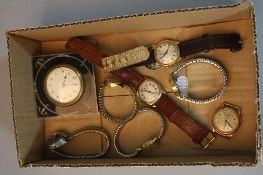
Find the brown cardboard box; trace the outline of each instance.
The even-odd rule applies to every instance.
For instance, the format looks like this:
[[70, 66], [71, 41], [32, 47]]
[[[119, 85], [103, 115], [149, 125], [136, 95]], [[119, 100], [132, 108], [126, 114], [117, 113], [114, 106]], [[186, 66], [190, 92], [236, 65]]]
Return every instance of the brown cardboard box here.
[[[86, 21], [43, 27], [13, 30], [7, 33], [10, 67], [10, 74], [13, 114], [19, 167], [39, 166], [79, 167], [94, 166], [147, 166], [180, 165], [203, 165], [208, 164], [216, 166], [225, 165], [254, 166], [260, 160], [260, 140], [258, 66], [254, 14], [251, 2], [245, 0], [240, 3], [223, 6], [167, 11]], [[74, 117], [38, 118], [37, 114], [33, 89], [32, 66], [32, 56], [41, 54], [60, 53], [66, 52], [65, 43], [68, 39], [77, 36], [86, 36], [88, 42], [92, 43], [109, 55], [121, 52], [142, 45], [155, 44], [164, 39], [171, 39], [182, 41], [205, 34], [224, 33], [230, 33], [234, 32], [239, 33], [243, 40], [243, 50], [233, 53], [226, 50], [214, 50], [205, 54], [221, 62], [227, 70], [229, 77], [229, 84], [225, 93], [217, 101], [203, 105], [193, 104], [178, 100], [171, 92], [171, 88], [167, 78], [174, 68], [164, 69], [157, 73], [141, 67], [135, 69], [142, 74], [158, 79], [168, 93], [181, 108], [199, 122], [211, 129], [210, 118], [216, 109], [222, 102], [227, 101], [242, 107], [242, 124], [239, 130], [230, 140], [218, 137], [209, 150], [203, 150], [173, 124], [167, 122], [167, 128], [158, 148], [143, 153], [138, 157], [130, 159], [119, 158], [111, 145], [110, 151], [102, 159], [82, 160], [58, 159], [56, 155], [49, 152], [46, 146], [46, 140], [53, 132], [62, 128], [72, 132], [88, 126], [101, 126], [113, 135], [117, 126], [100, 117], [97, 113]], [[127, 128], [121, 138], [122, 146], [128, 151], [134, 150], [139, 143], [150, 137], [148, 134], [159, 130], [155, 120], [137, 117]], [[187, 68], [187, 74], [190, 78], [189, 91], [207, 96], [218, 88], [216, 81], [213, 86], [205, 83], [217, 78], [218, 73], [212, 69], [202, 70], [196, 66]], [[114, 101], [111, 107], [112, 112], [119, 114], [126, 113], [116, 107], [121, 103], [128, 108], [130, 104], [129, 100], [123, 100], [122, 95], [127, 95], [123, 98], [129, 98], [127, 91], [119, 91], [109, 90], [105, 95], [105, 102]], [[103, 145], [98, 137], [91, 137], [94, 145], [89, 145], [89, 150], [96, 151]], [[97, 83], [102, 82], [105, 78], [112, 75], [104, 73], [102, 69], [96, 68]], [[86, 141], [78, 140], [72, 147], [80, 151], [85, 147]], [[148, 132], [145, 134], [135, 134], [137, 133]], [[186, 60], [194, 56], [185, 58]]]

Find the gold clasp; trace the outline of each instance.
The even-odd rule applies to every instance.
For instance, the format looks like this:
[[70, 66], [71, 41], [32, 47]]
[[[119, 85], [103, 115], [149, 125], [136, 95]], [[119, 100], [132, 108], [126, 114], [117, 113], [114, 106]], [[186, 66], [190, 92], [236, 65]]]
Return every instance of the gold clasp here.
[[120, 80], [115, 78], [110, 78], [112, 79], [108, 79], [104, 81], [104, 85], [112, 88], [117, 87], [123, 87], [124, 85]]
[[216, 135], [214, 133], [210, 132], [209, 132], [205, 138], [204, 136], [204, 138], [200, 144], [203, 148], [203, 149], [207, 149], [215, 139], [216, 137]]
[[159, 138], [158, 137], [154, 137], [154, 138], [147, 141], [143, 144], [142, 144], [140, 148], [136, 149], [139, 153], [140, 152], [148, 148], [152, 145], [156, 143], [157, 141], [158, 143]]

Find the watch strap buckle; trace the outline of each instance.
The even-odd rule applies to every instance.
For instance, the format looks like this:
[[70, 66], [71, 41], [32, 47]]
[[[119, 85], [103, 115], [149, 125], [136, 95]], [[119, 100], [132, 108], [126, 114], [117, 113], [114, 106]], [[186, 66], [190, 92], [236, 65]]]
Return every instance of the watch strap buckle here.
[[200, 144], [203, 148], [203, 149], [207, 149], [212, 143], [215, 139], [216, 137], [216, 136], [213, 132], [209, 132], [203, 139]]

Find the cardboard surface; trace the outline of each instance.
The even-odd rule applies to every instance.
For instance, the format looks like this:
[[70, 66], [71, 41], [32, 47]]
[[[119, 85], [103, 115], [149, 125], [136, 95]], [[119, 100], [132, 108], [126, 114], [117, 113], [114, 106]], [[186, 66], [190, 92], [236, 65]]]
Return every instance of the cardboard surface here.
[[[178, 100], [171, 90], [168, 78], [176, 66], [156, 72], [150, 71], [143, 67], [135, 68], [140, 74], [157, 79], [175, 102], [179, 106], [195, 120], [211, 129], [210, 121], [212, 113], [225, 101], [240, 106], [242, 114], [242, 123], [240, 128], [230, 140], [221, 137], [217, 138], [209, 150], [201, 150], [199, 146], [193, 143], [190, 138], [173, 124], [168, 122], [165, 134], [157, 148], [142, 153], [139, 158], [129, 159], [119, 159], [111, 144], [110, 150], [103, 159], [90, 160], [86, 162], [81, 160], [60, 160], [56, 162], [42, 161], [30, 166], [59, 164], [67, 166], [79, 166], [116, 165], [141, 165], [146, 164], [155, 165], [199, 164], [211, 162], [215, 164], [250, 165], [257, 162], [257, 130], [258, 126], [257, 79], [257, 64], [254, 45], [254, 31], [250, 3], [243, 3], [238, 6], [231, 6], [224, 8], [210, 8], [199, 10], [193, 10], [150, 15], [82, 23], [57, 27], [51, 27], [17, 31], [10, 31], [9, 36], [9, 43], [14, 112], [16, 124], [16, 137], [21, 165], [37, 160], [58, 157], [45, 149], [45, 142], [54, 131], [61, 130], [73, 133], [80, 129], [90, 126], [100, 126], [107, 130], [112, 137], [118, 125], [109, 122], [97, 113], [71, 117], [47, 118], [43, 120], [37, 118], [34, 103], [32, 85], [32, 79], [29, 78], [31, 71], [28, 67], [31, 63], [31, 55], [67, 52], [64, 47], [66, 40], [77, 35], [87, 36], [88, 42], [90, 42], [109, 55], [121, 52], [138, 46], [155, 44], [164, 39], [183, 41], [206, 34], [227, 33], [235, 32], [240, 34], [243, 41], [243, 50], [234, 53], [223, 49], [211, 51], [205, 54], [201, 53], [182, 59], [181, 63], [194, 57], [206, 55], [220, 62], [226, 69], [228, 73], [229, 83], [225, 93], [217, 101], [203, 105], [192, 104], [187, 102]], [[216, 92], [222, 83], [222, 77], [213, 67], [200, 64], [189, 66], [180, 73], [188, 77], [189, 83], [189, 92], [196, 96], [208, 96]], [[131, 151], [158, 131], [158, 121], [148, 114], [141, 114], [128, 124], [121, 135], [121, 144], [126, 151]], [[126, 114], [132, 104], [131, 98], [127, 90], [108, 89], [105, 95], [105, 103], [110, 104], [108, 108], [114, 114], [120, 116]], [[98, 152], [102, 147], [101, 136], [92, 135], [88, 137], [95, 143], [86, 148], [86, 138], [76, 139], [73, 144], [69, 145], [66, 149], [78, 152]], [[112, 76], [99, 69], [96, 69], [97, 85], [107, 78]], [[21, 79], [16, 79], [15, 74], [26, 78], [28, 82], [21, 87]], [[20, 65], [15, 63], [19, 58], [25, 61]], [[32, 92], [27, 97], [24, 93]], [[32, 137], [32, 133], [37, 134], [37, 137]], [[25, 102], [20, 101], [26, 96]], [[205, 18], [208, 14], [211, 18]], [[35, 143], [36, 138], [40, 141]], [[35, 39], [31, 40], [23, 37]], [[121, 104], [122, 108], [117, 104]]]
[[[256, 99], [256, 74], [255, 69], [256, 63], [254, 58], [252, 33], [248, 32], [252, 30], [252, 23], [248, 20], [239, 20], [237, 21], [193, 27], [174, 28], [131, 33], [100, 36], [95, 36], [90, 39], [97, 41], [97, 45], [101, 50], [111, 54], [121, 52], [144, 44], [155, 44], [164, 39], [171, 39], [181, 41], [200, 36], [204, 34], [229, 33], [235, 32], [240, 34], [244, 44], [242, 50], [237, 52], [221, 49], [211, 51], [207, 54], [201, 53], [187, 57], [182, 59], [180, 63], [172, 67], [158, 71], [151, 71], [144, 67], [136, 68], [137, 71], [143, 75], [151, 77], [159, 81], [164, 88], [180, 107], [198, 122], [211, 129], [213, 128], [210, 123], [211, 117], [217, 108], [225, 101], [229, 102], [241, 107], [242, 113], [242, 122], [240, 128], [230, 140], [219, 136], [207, 152], [199, 149], [199, 145], [194, 144], [189, 137], [173, 124], [168, 122], [166, 132], [159, 145], [158, 149], [154, 149], [141, 155], [146, 157], [163, 156], [201, 155], [204, 154], [215, 155], [227, 153], [231, 155], [231, 150], [236, 151], [250, 151], [254, 152], [256, 145], [256, 125], [257, 107], [254, 102]], [[229, 80], [227, 88], [223, 95], [216, 101], [206, 104], [195, 104], [178, 100], [172, 92], [169, 78], [172, 71], [181, 63], [192, 58], [205, 56], [208, 56], [217, 61], [226, 69]], [[202, 97], [209, 96], [216, 93], [222, 84], [222, 76], [218, 70], [212, 66], [202, 63], [198, 63], [189, 66], [182, 70], [181, 74], [187, 76], [189, 83], [189, 91], [194, 95]], [[137, 119], [128, 124], [130, 129], [125, 129], [123, 135], [127, 135], [120, 138], [123, 143], [123, 149], [131, 152], [150, 137], [153, 133], [149, 132], [146, 134], [149, 127], [154, 127], [153, 131], [158, 131], [158, 126], [155, 119], [146, 119], [148, 114], [140, 114]], [[105, 103], [106, 107], [113, 115], [124, 116], [133, 109], [133, 101], [128, 90], [116, 88], [105, 88]], [[117, 126], [103, 119], [102, 120], [101, 127], [105, 128], [113, 135]], [[112, 77], [110, 73], [106, 73], [101, 69], [97, 67], [97, 72], [98, 82], [103, 82], [106, 77]], [[111, 149], [107, 156], [110, 157], [117, 157], [116, 152]], [[48, 124], [45, 128], [49, 128]]]

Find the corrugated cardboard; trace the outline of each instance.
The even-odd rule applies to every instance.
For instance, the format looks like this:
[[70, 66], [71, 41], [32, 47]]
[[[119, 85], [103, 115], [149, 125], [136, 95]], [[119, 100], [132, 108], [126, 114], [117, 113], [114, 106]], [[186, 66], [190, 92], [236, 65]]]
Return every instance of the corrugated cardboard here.
[[[102, 19], [43, 27], [14, 30], [7, 32], [10, 67], [10, 74], [13, 114], [17, 147], [17, 154], [20, 167], [37, 166], [81, 167], [90, 166], [129, 166], [202, 165], [209, 164], [214, 166], [225, 165], [253, 166], [259, 161], [260, 149], [260, 140], [258, 68], [255, 27], [253, 8], [249, 0], [240, 3], [223, 6], [177, 10]], [[226, 101], [241, 106], [242, 118], [242, 124], [238, 132], [229, 140], [219, 136], [208, 150], [202, 150], [199, 145], [194, 144], [189, 137], [173, 124], [168, 121], [166, 132], [159, 145], [154, 149], [144, 152], [138, 157], [131, 159], [120, 159], [111, 145], [110, 150], [104, 158], [92, 160], [72, 160], [58, 159], [57, 155], [50, 153], [46, 147], [46, 140], [56, 130], [65, 130], [72, 133], [89, 126], [100, 126], [106, 129], [112, 137], [117, 126], [100, 117], [96, 114], [91, 114], [75, 117], [58, 117], [45, 119], [37, 117], [33, 88], [32, 65], [32, 56], [40, 54], [61, 53], [66, 52], [65, 43], [68, 39], [77, 36], [85, 36], [88, 42], [95, 45], [101, 50], [109, 55], [117, 53], [143, 45], [155, 44], [164, 39], [171, 39], [179, 41], [183, 41], [206, 34], [227, 33], [238, 32], [243, 40], [243, 47], [241, 51], [235, 53], [220, 49], [183, 58], [182, 62], [198, 56], [209, 56], [222, 63], [228, 72], [229, 84], [225, 93], [217, 101], [203, 105], [193, 104], [178, 100], [172, 92], [168, 79], [174, 68], [164, 69], [157, 73], [142, 67], [136, 69], [139, 73], [157, 79], [175, 102], [181, 108], [201, 124], [211, 129], [210, 119], [212, 114], [222, 102]], [[127, 124], [126, 129], [122, 134], [120, 142], [124, 150], [129, 151], [136, 149], [138, 145], [158, 132], [159, 127], [158, 120], [142, 114], [134, 119], [132, 123]], [[220, 77], [217, 70], [209, 67], [205, 71], [196, 66], [189, 66], [181, 73], [189, 76], [189, 91], [193, 94], [198, 94], [202, 96], [208, 96], [216, 92], [220, 85]], [[111, 104], [109, 110], [117, 115], [125, 114], [131, 107], [132, 102], [128, 91], [124, 90], [109, 89], [105, 94], [105, 103]], [[88, 146], [89, 151], [99, 151], [103, 146], [100, 137], [91, 135], [84, 139], [76, 140], [71, 148], [80, 152], [89, 141], [96, 144]], [[105, 73], [102, 69], [96, 68], [97, 85], [111, 75]], [[117, 107], [120, 103], [124, 106], [123, 111]]]

